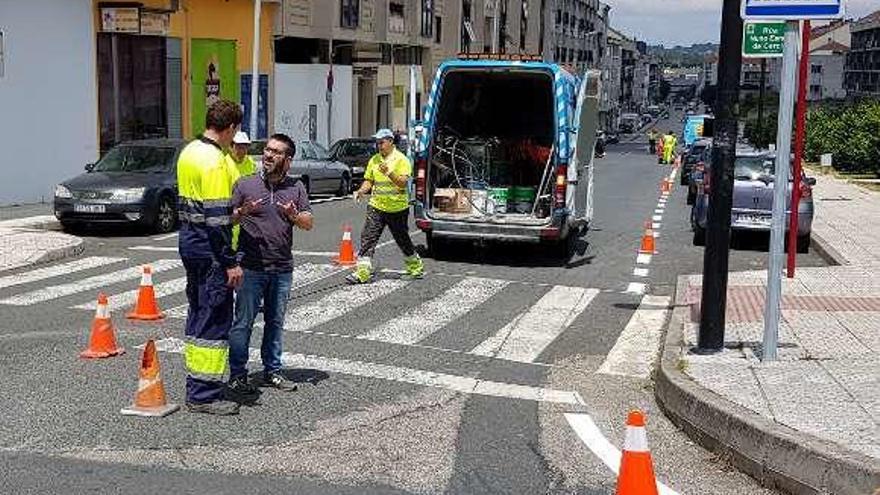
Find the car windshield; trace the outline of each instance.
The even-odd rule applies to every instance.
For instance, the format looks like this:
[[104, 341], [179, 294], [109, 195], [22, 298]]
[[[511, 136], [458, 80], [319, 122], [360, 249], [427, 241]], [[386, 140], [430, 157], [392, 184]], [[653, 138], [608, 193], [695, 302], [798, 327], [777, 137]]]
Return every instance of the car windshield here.
[[346, 150], [346, 154], [350, 156], [356, 156], [371, 155], [376, 153], [376, 147], [374, 142], [370, 141], [353, 141], [348, 143]]
[[162, 170], [168, 170], [172, 168], [175, 149], [150, 146], [132, 146], [118, 146], [110, 150], [95, 166], [94, 170], [100, 172], [144, 172]]
[[248, 155], [254, 156], [263, 154], [266, 145], [266, 141], [254, 141], [249, 145], [248, 150]]
[[757, 180], [763, 177], [772, 176], [775, 172], [774, 162], [765, 156], [745, 156], [745, 157], [736, 157], [734, 173], [736, 179], [747, 180]]
[[311, 142], [312, 146], [313, 146], [316, 159], [319, 160], [325, 161], [329, 160], [329, 152], [321, 145], [315, 142]]

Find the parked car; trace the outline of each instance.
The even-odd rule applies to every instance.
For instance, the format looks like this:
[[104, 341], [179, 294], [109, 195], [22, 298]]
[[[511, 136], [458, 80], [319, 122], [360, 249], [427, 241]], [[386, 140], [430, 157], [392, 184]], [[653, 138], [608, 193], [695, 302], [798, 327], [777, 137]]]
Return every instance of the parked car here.
[[605, 143], [608, 144], [617, 144], [620, 142], [618, 133], [613, 131], [606, 131], [605, 134]]
[[177, 225], [177, 197], [176, 160], [186, 141], [173, 139], [152, 139], [125, 142], [113, 147], [97, 163], [85, 165], [86, 172], [57, 185], [54, 196], [54, 213], [65, 230], [81, 225], [111, 223], [141, 225], [162, 233], [172, 231]]
[[[742, 231], [752, 231], [769, 232], [771, 225], [775, 167], [775, 156], [771, 153], [738, 151], [735, 160], [733, 197], [731, 215], [731, 227], [733, 232]], [[814, 210], [812, 188], [816, 183], [815, 179], [802, 174], [801, 181], [801, 200], [798, 206], [797, 252], [807, 252], [811, 243], [811, 229]], [[711, 183], [707, 174], [704, 178], [692, 209], [691, 221], [694, 234], [693, 243], [699, 245], [705, 245], [705, 231], [708, 220], [708, 208]], [[790, 200], [793, 181], [790, 180], [786, 192], [786, 217], [790, 212]], [[787, 220], [784, 227], [788, 230]]]
[[687, 148], [683, 154], [680, 182], [681, 185], [689, 185], [691, 179], [690, 175], [697, 163], [704, 162], [710, 157], [712, 140], [710, 139], [700, 139]]
[[[290, 168], [289, 175], [300, 179], [310, 194], [333, 194], [341, 196], [351, 193], [352, 173], [347, 165], [331, 158], [329, 152], [321, 145], [313, 141], [298, 141], [296, 145], [296, 151]], [[263, 149], [265, 148], [265, 141], [253, 141], [248, 152], [258, 164], [261, 163]]]
[[331, 159], [344, 163], [349, 166], [353, 187], [359, 187], [363, 180], [366, 165], [369, 160], [377, 151], [375, 140], [370, 137], [354, 137], [337, 140], [331, 147], [329, 151]]

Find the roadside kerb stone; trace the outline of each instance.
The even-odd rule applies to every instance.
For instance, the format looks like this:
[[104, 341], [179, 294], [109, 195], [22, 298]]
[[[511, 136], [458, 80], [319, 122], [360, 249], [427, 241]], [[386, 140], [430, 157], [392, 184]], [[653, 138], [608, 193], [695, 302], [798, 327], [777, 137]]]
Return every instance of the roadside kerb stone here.
[[81, 254], [84, 248], [82, 238], [58, 232], [50, 231], [13, 228], [0, 228], [0, 271], [7, 270], [56, 261]]
[[682, 358], [685, 354], [684, 331], [689, 319], [689, 308], [684, 298], [689, 276], [683, 276], [678, 279], [675, 305], [667, 332], [666, 341], [656, 375], [655, 395], [658, 403], [670, 419], [696, 441], [768, 487], [797, 495], [837, 494], [844, 495], [871, 495], [880, 485], [880, 460], [852, 451], [840, 445], [814, 437], [777, 423], [729, 400], [701, 386], [680, 369], [687, 364]]

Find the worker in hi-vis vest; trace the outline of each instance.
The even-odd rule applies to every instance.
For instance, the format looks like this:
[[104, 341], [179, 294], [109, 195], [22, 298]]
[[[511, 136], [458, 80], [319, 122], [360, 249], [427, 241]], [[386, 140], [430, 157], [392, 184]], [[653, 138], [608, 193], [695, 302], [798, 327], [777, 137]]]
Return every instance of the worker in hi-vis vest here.
[[243, 274], [238, 257], [232, 246], [231, 198], [233, 185], [240, 174], [227, 158], [225, 150], [230, 146], [242, 120], [242, 112], [238, 104], [227, 100], [219, 100], [207, 108], [205, 133], [185, 147], [178, 158], [177, 173], [179, 194], [178, 205], [180, 222], [179, 251], [187, 276], [186, 294], [189, 306], [185, 329], [186, 405], [191, 412], [219, 415], [238, 414], [240, 404], [224, 399], [224, 379], [227, 371], [229, 350], [228, 338], [233, 319], [233, 289], [241, 283]]

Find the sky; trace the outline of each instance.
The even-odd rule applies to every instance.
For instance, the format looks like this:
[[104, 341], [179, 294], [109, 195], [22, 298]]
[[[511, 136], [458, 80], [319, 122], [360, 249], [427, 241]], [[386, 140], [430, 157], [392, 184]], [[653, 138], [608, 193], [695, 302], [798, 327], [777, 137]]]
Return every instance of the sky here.
[[[602, 0], [611, 6], [611, 26], [652, 45], [661, 43], [667, 46], [684, 45], [705, 42], [717, 42], [719, 37], [722, 0]], [[858, 18], [880, 8], [880, 0], [845, 0], [847, 17]]]

